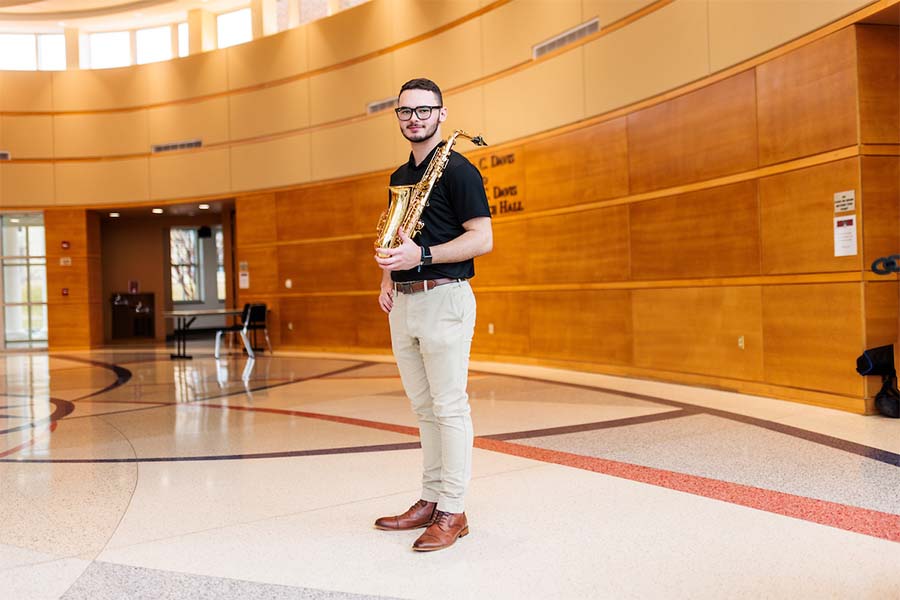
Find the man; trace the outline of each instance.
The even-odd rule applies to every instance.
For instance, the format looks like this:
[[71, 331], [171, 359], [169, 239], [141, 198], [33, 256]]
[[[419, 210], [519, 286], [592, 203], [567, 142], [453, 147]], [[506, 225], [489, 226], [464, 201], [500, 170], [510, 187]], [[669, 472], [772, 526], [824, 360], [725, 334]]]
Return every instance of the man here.
[[[474, 331], [476, 304], [468, 279], [474, 275], [474, 257], [490, 252], [493, 244], [490, 211], [480, 173], [468, 160], [454, 151], [440, 179], [434, 185], [421, 219], [425, 225], [415, 242], [402, 232], [402, 244], [394, 249], [378, 249], [375, 259], [383, 271], [379, 304], [389, 316], [393, 349], [405, 391], [418, 418], [423, 456], [422, 498], [403, 514], [377, 519], [375, 527], [386, 530], [408, 530], [428, 527], [412, 546], [418, 552], [444, 549], [469, 532], [464, 509], [464, 496], [471, 473], [473, 431], [466, 388], [470, 345]], [[448, 118], [439, 87], [428, 79], [413, 79], [402, 86], [396, 111], [401, 131], [412, 147], [409, 161], [391, 174], [390, 185], [417, 184], [442, 141], [441, 124]]]

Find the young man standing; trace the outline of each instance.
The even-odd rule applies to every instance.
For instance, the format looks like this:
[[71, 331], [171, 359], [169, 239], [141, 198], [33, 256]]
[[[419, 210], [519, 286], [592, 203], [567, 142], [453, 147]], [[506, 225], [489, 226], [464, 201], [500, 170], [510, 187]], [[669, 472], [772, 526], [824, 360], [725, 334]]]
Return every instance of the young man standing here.
[[[493, 242], [489, 207], [479, 170], [454, 150], [443, 173], [432, 190], [421, 218], [425, 225], [415, 242], [401, 232], [402, 244], [394, 249], [379, 249], [375, 259], [383, 271], [379, 304], [389, 316], [393, 350], [405, 390], [418, 419], [423, 456], [422, 498], [403, 514], [377, 519], [375, 527], [386, 530], [407, 530], [428, 527], [412, 546], [415, 551], [430, 551], [444, 549], [469, 532], [464, 509], [465, 491], [471, 475], [473, 432], [466, 389], [470, 346], [474, 330], [476, 308], [475, 299], [468, 281], [474, 274], [474, 257], [490, 252]], [[411, 145], [410, 160], [391, 175], [390, 185], [408, 185], [418, 183], [442, 141], [441, 126], [447, 116], [439, 86], [427, 79], [414, 79], [402, 85], [396, 111], [401, 132]]]

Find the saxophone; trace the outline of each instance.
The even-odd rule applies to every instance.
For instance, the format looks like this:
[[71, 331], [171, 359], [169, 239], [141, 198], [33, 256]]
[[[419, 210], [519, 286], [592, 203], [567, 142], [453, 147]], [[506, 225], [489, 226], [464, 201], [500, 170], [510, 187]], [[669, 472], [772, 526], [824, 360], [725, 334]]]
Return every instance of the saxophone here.
[[[420, 218], [423, 211], [427, 204], [428, 198], [435, 184], [441, 177], [448, 163], [451, 151], [457, 137], [462, 136], [472, 141], [477, 146], [488, 146], [481, 136], [472, 136], [461, 130], [455, 130], [443, 146], [433, 156], [420, 181], [413, 185], [389, 186], [390, 200], [388, 209], [382, 213], [376, 229], [377, 235], [374, 248], [395, 248], [401, 244], [399, 231], [403, 231], [411, 238], [418, 234], [424, 225]], [[384, 254], [378, 253], [379, 258], [387, 258]]]

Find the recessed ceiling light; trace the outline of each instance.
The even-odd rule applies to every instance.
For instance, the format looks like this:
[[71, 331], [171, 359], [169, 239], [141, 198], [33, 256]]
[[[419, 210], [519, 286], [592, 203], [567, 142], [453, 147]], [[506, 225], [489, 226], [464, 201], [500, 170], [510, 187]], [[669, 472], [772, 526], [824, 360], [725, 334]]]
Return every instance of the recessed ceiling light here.
[[56, 24], [61, 27], [65, 27], [65, 22], [61, 21], [60, 21]]
[[10, 218], [10, 222], [13, 223], [19, 223], [20, 221], [20, 219], [18, 218]]
[[210, 206], [209, 204], [200, 204], [198, 207], [199, 209], [203, 210], [207, 210], [211, 207]]
[[163, 214], [163, 212], [164, 212], [162, 208], [153, 208], [152, 211], [153, 214]]
[[116, 218], [120, 217], [120, 213], [118, 212], [110, 212], [109, 215], [109, 217]]

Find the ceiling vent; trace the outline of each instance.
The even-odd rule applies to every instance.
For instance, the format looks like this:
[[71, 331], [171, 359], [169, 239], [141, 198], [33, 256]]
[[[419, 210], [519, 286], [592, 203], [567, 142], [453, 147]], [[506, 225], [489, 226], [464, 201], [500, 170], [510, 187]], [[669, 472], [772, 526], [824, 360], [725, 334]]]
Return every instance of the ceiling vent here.
[[9, 151], [0, 151], [0, 161], [7, 161], [11, 160], [11, 156]]
[[393, 97], [370, 103], [367, 106], [367, 114], [372, 114], [395, 108], [397, 101], [397, 97]]
[[595, 18], [572, 29], [566, 31], [544, 42], [533, 47], [533, 59], [537, 59], [546, 54], [573, 43], [580, 39], [599, 31], [599, 19]]
[[202, 147], [202, 140], [196, 139], [192, 140], [162, 144], [152, 145], [151, 148], [152, 153], [158, 153], [197, 148]]

